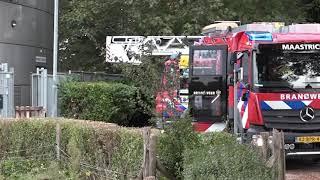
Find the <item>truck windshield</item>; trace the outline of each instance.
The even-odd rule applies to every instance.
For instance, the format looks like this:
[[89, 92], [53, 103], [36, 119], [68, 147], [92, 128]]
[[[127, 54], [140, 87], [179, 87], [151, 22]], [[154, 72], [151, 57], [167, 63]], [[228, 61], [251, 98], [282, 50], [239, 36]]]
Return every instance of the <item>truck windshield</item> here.
[[275, 48], [272, 46], [266, 46], [258, 49], [261, 50], [256, 55], [254, 62], [256, 63], [255, 70], [255, 84], [262, 87], [263, 86], [285, 86], [295, 88], [320, 88], [320, 51], [284, 51], [279, 48]]

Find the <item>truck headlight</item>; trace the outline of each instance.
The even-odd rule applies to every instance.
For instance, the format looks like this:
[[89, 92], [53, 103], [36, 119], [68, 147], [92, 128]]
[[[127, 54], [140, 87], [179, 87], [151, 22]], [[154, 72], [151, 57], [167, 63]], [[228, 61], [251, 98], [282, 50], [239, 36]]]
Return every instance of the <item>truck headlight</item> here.
[[295, 149], [295, 144], [284, 144], [284, 149], [286, 150], [290, 150], [288, 149], [293, 150]]

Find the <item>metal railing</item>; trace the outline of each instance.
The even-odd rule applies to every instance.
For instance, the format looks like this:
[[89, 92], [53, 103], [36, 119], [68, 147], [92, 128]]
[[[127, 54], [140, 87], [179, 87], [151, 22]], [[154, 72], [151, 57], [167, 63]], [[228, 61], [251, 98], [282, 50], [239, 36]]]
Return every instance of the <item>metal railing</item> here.
[[9, 67], [7, 63], [3, 63], [1, 64], [0, 65], [0, 116], [3, 118], [9, 118], [14, 117], [14, 69]]

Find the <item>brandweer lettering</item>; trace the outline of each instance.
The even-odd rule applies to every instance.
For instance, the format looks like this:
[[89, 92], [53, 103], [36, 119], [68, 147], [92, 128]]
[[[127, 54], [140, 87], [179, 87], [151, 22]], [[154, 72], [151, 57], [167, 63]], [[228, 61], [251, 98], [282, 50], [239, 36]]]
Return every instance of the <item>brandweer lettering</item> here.
[[320, 50], [320, 44], [282, 44], [282, 49], [285, 50]]
[[301, 100], [312, 99], [310, 100], [320, 99], [320, 94], [281, 94], [280, 97], [281, 100]]

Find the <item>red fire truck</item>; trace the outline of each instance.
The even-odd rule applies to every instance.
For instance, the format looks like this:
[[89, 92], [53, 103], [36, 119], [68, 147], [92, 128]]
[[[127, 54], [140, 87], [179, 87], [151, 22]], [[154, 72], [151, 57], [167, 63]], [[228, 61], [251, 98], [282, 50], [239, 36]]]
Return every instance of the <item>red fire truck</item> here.
[[[195, 45], [190, 47], [189, 58], [189, 69], [187, 88], [183, 92], [179, 86], [179, 70], [177, 57], [171, 57], [165, 64], [165, 74], [162, 79], [163, 88], [157, 95], [157, 112], [162, 114], [165, 118], [175, 116], [181, 116], [187, 107], [194, 120], [195, 131], [206, 132], [224, 129], [227, 121], [231, 123], [235, 134], [246, 134], [248, 138], [254, 138], [259, 139], [259, 133], [276, 129], [285, 131], [285, 146], [288, 154], [320, 154], [320, 65], [318, 61], [320, 57], [320, 24], [298, 24], [286, 26], [280, 23], [256, 23], [239, 26], [231, 22], [223, 22], [204, 28], [205, 37], [163, 37], [155, 36], [145, 38], [133, 36], [127, 37], [107, 37], [107, 62], [115, 62], [120, 61], [138, 63], [134, 57], [123, 56], [127, 50], [135, 50], [139, 52], [141, 48], [130, 48], [139, 47], [147, 42], [153, 42], [156, 49], [150, 54], [155, 55], [168, 55], [177, 51], [186, 50], [188, 44], [181, 44], [185, 38], [195, 39], [202, 38]], [[185, 93], [182, 99], [181, 92]], [[168, 47], [173, 47], [169, 52]], [[184, 97], [188, 94], [189, 98]]]
[[234, 132], [238, 134], [246, 134], [248, 138], [260, 138], [259, 133], [276, 129], [283, 131], [285, 135], [285, 146], [288, 154], [320, 154], [320, 24], [299, 24], [284, 26], [274, 23], [254, 23], [237, 27], [230, 27], [217, 31], [217, 26], [213, 26], [212, 31], [208, 30], [207, 35], [190, 48], [189, 75], [189, 104], [190, 112], [195, 121], [194, 125], [197, 131], [208, 131], [216, 124], [222, 122], [233, 122]]

